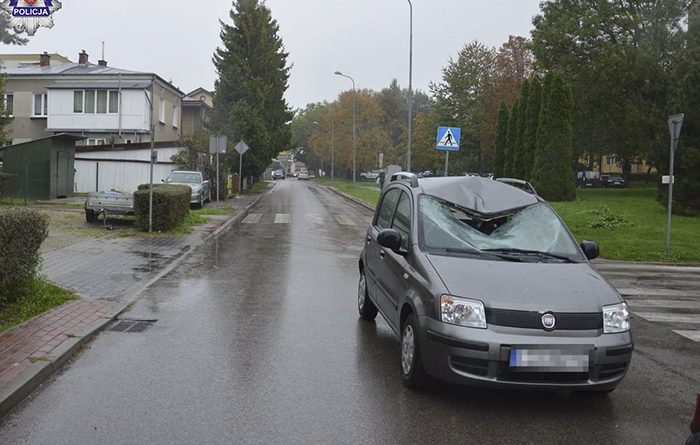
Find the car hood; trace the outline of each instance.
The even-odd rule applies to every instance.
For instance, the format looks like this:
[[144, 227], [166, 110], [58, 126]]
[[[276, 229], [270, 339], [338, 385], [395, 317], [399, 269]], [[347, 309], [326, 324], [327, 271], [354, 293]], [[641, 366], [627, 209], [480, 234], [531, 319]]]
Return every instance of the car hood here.
[[605, 279], [587, 263], [523, 263], [504, 261], [483, 260], [454, 256], [428, 254], [427, 257], [451, 294], [481, 300], [486, 307], [518, 310], [568, 312], [599, 312], [603, 305], [620, 303], [622, 299], [609, 282]]
[[167, 184], [172, 185], [181, 185], [188, 186], [193, 190], [199, 190], [202, 186], [201, 184], [183, 183], [172, 182], [168, 182]]

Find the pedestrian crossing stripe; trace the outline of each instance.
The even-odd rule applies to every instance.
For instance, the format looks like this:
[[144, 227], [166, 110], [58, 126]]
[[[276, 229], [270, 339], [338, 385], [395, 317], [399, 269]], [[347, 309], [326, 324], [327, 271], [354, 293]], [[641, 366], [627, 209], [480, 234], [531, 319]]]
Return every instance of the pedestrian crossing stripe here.
[[458, 151], [460, 146], [461, 130], [460, 128], [448, 127], [439, 127], [437, 134], [437, 142], [436, 147], [438, 150], [451, 151]]

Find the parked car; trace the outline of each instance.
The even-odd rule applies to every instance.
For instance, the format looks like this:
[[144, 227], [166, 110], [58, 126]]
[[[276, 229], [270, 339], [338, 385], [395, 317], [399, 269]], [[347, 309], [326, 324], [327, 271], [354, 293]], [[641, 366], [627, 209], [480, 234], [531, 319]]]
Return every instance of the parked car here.
[[420, 178], [424, 178], [431, 177], [433, 176], [433, 172], [429, 170], [427, 170], [425, 171], [420, 172], [416, 175]]
[[277, 180], [280, 179], [284, 180], [285, 178], [285, 176], [283, 170], [274, 170], [271, 175], [273, 180]]
[[303, 170], [298, 173], [298, 180], [304, 180], [308, 181], [309, 179], [309, 175], [308, 171], [304, 170]]
[[360, 179], [363, 180], [376, 180], [379, 176], [381, 170], [371, 170], [373, 171], [361, 172], [360, 175]]
[[577, 187], [584, 188], [598, 188], [602, 186], [600, 175], [599, 171], [579, 171], [577, 174], [576, 181]]
[[614, 390], [626, 374], [633, 350], [629, 308], [613, 286], [590, 265], [589, 260], [599, 256], [596, 242], [586, 241], [579, 245], [550, 205], [532, 191], [526, 191], [496, 180], [478, 177], [419, 178], [407, 176], [390, 182], [382, 193], [359, 260], [358, 312], [362, 320], [373, 320], [380, 312], [400, 340], [401, 378], [407, 387], [420, 387], [429, 376], [456, 383], [498, 387], [607, 392]]
[[166, 184], [186, 185], [190, 187], [192, 191], [191, 196], [191, 204], [194, 204], [201, 208], [205, 202], [211, 201], [211, 187], [210, 182], [202, 172], [196, 171], [172, 171], [165, 181]]
[[625, 180], [619, 175], [600, 175], [600, 179], [602, 187], [607, 188], [623, 188], [627, 185]]

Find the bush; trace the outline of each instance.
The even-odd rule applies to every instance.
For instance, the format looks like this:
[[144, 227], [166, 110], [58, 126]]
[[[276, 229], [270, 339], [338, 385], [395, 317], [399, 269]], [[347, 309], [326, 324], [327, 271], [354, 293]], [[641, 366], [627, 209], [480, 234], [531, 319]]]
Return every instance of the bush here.
[[[160, 184], [153, 187], [153, 231], [166, 231], [174, 229], [177, 225], [183, 221], [188, 214], [190, 205], [191, 190], [190, 186], [180, 185]], [[148, 231], [149, 215], [149, 194], [148, 185], [142, 186], [134, 194], [134, 204], [135, 224], [137, 228], [144, 231]]]
[[17, 301], [26, 294], [26, 290], [30, 281], [35, 275], [41, 259], [39, 249], [48, 235], [48, 217], [34, 210], [17, 208], [8, 208], [0, 210], [0, 305]]
[[13, 179], [14, 181], [15, 175], [0, 172], [0, 197], [3, 197], [8, 186]]

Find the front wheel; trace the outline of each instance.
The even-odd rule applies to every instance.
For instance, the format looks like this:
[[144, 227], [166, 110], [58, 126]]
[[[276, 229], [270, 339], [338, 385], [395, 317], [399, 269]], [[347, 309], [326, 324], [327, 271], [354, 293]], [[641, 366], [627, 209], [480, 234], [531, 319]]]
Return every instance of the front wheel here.
[[372, 321], [376, 318], [378, 311], [375, 305], [370, 299], [368, 294], [366, 282], [366, 278], [364, 272], [361, 272], [358, 287], [358, 311], [361, 319], [368, 321]]
[[401, 368], [402, 382], [407, 388], [416, 389], [423, 387], [428, 379], [424, 369], [418, 338], [418, 328], [413, 314], [411, 312], [405, 321], [401, 333]]

